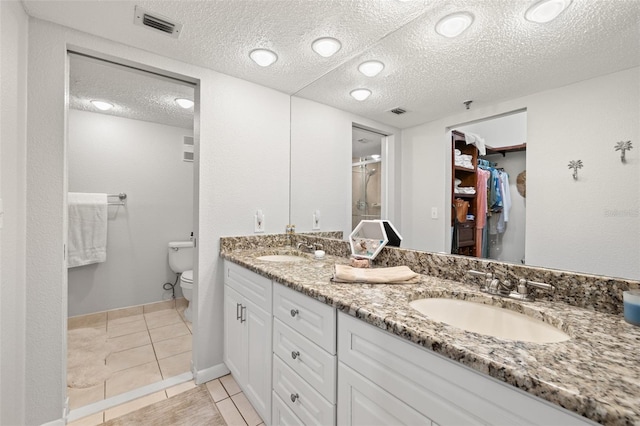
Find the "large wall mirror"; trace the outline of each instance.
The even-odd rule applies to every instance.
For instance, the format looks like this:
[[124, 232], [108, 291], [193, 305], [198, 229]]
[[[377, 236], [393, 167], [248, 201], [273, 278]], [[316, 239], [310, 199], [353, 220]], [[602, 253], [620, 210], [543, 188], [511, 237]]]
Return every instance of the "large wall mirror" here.
[[[451, 129], [526, 110], [526, 157], [521, 159], [526, 170], [526, 199], [515, 198], [526, 211], [523, 254], [499, 260], [640, 280], [640, 12], [635, 1], [574, 0], [557, 19], [544, 25], [524, 19], [524, 13], [534, 1], [509, 2], [465, 1], [424, 3], [424, 13], [292, 96], [291, 114], [291, 219], [299, 231], [312, 231], [312, 212], [321, 210], [321, 230], [341, 230], [347, 233], [351, 229], [352, 181], [352, 128], [354, 124], [388, 135], [382, 149], [388, 210], [386, 214], [403, 236], [403, 247], [449, 254], [451, 247]], [[474, 15], [473, 25], [457, 38], [447, 39], [433, 30], [440, 17], [463, 9]], [[366, 77], [358, 72], [358, 64], [371, 59], [381, 60], [386, 68], [376, 77]], [[360, 102], [350, 98], [349, 91], [363, 86], [373, 91], [369, 99]], [[633, 146], [622, 163], [616, 143], [630, 140]], [[568, 163], [579, 160], [583, 165], [576, 180]], [[399, 106], [408, 111], [398, 116], [389, 111]], [[493, 136], [486, 134], [486, 144], [495, 144]], [[473, 100], [468, 110], [463, 102]]]

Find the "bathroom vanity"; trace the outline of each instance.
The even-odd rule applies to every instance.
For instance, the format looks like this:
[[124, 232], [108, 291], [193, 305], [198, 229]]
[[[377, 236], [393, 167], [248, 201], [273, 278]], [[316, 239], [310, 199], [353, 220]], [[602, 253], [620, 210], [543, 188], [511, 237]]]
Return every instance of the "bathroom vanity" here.
[[[607, 313], [554, 301], [518, 302], [484, 294], [461, 274], [459, 281], [422, 274], [420, 284], [390, 285], [338, 284], [330, 282], [334, 263], [348, 264], [347, 257], [328, 255], [321, 261], [296, 250], [222, 243], [225, 273], [225, 362], [266, 424], [418, 424], [435, 425], [458, 424], [519, 424], [560, 425], [583, 424], [640, 424], [640, 374], [638, 370], [640, 329], [625, 322], [619, 313]], [[560, 328], [572, 338], [564, 342], [541, 344], [502, 339], [470, 332], [429, 319], [411, 307], [410, 301], [432, 297], [447, 297], [506, 307]], [[301, 261], [279, 261], [257, 260], [259, 256], [284, 254], [302, 257]]]

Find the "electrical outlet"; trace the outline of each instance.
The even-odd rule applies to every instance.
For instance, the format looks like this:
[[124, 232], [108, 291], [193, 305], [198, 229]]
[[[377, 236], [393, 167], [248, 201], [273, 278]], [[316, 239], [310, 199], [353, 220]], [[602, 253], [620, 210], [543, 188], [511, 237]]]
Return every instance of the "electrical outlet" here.
[[313, 222], [312, 223], [312, 230], [320, 230], [320, 212], [319, 210], [315, 210], [313, 213], [312, 218]]
[[256, 233], [260, 233], [264, 232], [265, 227], [264, 224], [265, 217], [262, 211], [263, 210], [257, 210], [254, 217], [254, 232]]
[[437, 219], [438, 217], [438, 211], [437, 207], [432, 207], [431, 212], [431, 218], [433, 219]]

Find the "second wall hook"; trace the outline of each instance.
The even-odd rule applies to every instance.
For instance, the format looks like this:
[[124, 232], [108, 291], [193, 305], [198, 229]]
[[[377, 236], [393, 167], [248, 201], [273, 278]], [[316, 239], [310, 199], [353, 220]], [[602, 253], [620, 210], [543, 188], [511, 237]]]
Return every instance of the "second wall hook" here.
[[615, 151], [621, 151], [621, 162], [625, 163], [626, 162], [625, 153], [627, 150], [631, 150], [632, 148], [632, 144], [630, 140], [628, 141], [621, 141], [616, 143], [615, 147]]
[[573, 179], [576, 180], [578, 179], [578, 169], [581, 169], [583, 166], [582, 160], [573, 160], [569, 162], [568, 167], [569, 169], [573, 168]]

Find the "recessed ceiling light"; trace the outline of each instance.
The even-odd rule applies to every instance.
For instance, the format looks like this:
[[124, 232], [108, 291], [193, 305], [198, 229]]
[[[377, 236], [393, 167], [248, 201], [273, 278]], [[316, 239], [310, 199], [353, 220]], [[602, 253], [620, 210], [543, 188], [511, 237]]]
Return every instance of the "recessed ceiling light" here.
[[192, 107], [193, 107], [194, 103], [192, 100], [183, 98], [176, 98], [175, 101], [181, 108], [188, 109]]
[[351, 90], [350, 94], [352, 97], [359, 101], [361, 101], [365, 100], [370, 96], [372, 92], [370, 90], [366, 89], [356, 89], [352, 91]]
[[384, 68], [384, 64], [379, 61], [373, 60], [364, 62], [359, 65], [358, 70], [363, 74], [369, 77], [373, 77], [380, 73]]
[[112, 109], [115, 106], [112, 104], [107, 102], [95, 100], [91, 100], [90, 102], [97, 108], [100, 110], [104, 111]]
[[278, 57], [275, 53], [269, 50], [265, 49], [253, 49], [249, 54], [250, 58], [258, 65], [264, 67], [270, 66], [272, 64], [277, 61]]
[[561, 13], [571, 4], [572, 0], [542, 0], [532, 5], [525, 13], [525, 18], [530, 21], [538, 23], [544, 23], [549, 22], [557, 17]]
[[436, 25], [436, 31], [443, 36], [450, 38], [456, 37], [466, 30], [472, 23], [474, 19], [473, 15], [467, 12], [459, 12], [447, 16], [441, 19]]
[[321, 56], [325, 57], [329, 57], [333, 55], [341, 49], [341, 43], [337, 39], [328, 37], [323, 38], [316, 39], [312, 44], [312, 49]]

